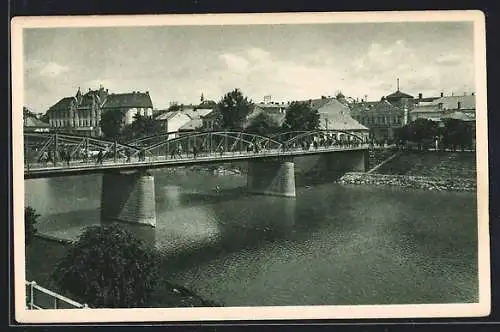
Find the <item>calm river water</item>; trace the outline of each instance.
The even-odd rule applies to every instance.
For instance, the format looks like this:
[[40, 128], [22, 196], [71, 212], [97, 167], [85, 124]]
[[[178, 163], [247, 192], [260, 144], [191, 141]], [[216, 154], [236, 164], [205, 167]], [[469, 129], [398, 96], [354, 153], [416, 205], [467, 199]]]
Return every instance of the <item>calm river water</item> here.
[[[474, 302], [478, 301], [477, 259], [477, 225], [475, 195], [470, 193], [429, 192], [373, 187], [342, 186], [337, 184], [321, 184], [299, 187], [295, 199], [244, 194], [242, 188], [245, 184], [245, 176], [215, 176], [190, 173], [176, 175], [155, 172], [157, 207], [157, 227], [122, 224], [159, 249], [164, 257], [164, 277], [196, 292], [204, 298], [229, 306], [265, 305], [376, 304]], [[85, 226], [99, 223], [101, 176], [91, 176], [31, 180], [25, 181], [26, 203], [42, 214], [39, 232], [62, 238], [75, 239]], [[217, 184], [222, 188], [221, 194], [213, 191]]]

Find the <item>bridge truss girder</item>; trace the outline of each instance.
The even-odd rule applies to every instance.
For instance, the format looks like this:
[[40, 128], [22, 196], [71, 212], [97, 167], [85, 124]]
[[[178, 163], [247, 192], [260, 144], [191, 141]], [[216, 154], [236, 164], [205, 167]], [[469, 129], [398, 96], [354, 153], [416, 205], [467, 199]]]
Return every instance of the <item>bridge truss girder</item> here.
[[117, 156], [125, 154], [125, 151], [128, 150], [130, 154], [138, 153], [139, 149], [135, 147], [125, 144], [84, 136], [57, 133], [53, 134], [39, 133], [24, 133], [24, 145], [25, 161], [30, 162], [39, 162], [44, 153], [54, 162], [62, 161], [63, 154], [71, 159], [86, 159], [94, 152], [102, 151], [103, 156]]
[[215, 132], [197, 132], [186, 134], [173, 138], [168, 139], [168, 135], [163, 135], [163, 140], [157, 140], [156, 143], [148, 147], [144, 148], [145, 153], [150, 156], [174, 156], [181, 153], [186, 153], [208, 154], [212, 153], [239, 152], [262, 150], [280, 149], [283, 144], [269, 137], [243, 132], [221, 131]]

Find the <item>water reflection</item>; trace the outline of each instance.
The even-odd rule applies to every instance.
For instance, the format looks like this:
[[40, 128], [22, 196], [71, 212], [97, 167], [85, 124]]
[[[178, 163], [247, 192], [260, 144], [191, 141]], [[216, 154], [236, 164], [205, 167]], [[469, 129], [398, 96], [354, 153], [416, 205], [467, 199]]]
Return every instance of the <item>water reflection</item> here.
[[[120, 223], [138, 237], [159, 249], [164, 264], [162, 273], [165, 277], [196, 291], [204, 297], [228, 305], [360, 304], [443, 302], [472, 301], [477, 298], [477, 227], [475, 197], [471, 194], [436, 193], [369, 187], [351, 187], [332, 184], [298, 187], [296, 199], [266, 196], [249, 195], [244, 192], [245, 178], [241, 176], [218, 177], [193, 174], [175, 176], [156, 172], [157, 227]], [[75, 177], [70, 184], [51, 179], [27, 181], [26, 199], [43, 208], [39, 229], [54, 236], [73, 239], [88, 225], [113, 222], [99, 219], [100, 181], [97, 177], [87, 179]]]

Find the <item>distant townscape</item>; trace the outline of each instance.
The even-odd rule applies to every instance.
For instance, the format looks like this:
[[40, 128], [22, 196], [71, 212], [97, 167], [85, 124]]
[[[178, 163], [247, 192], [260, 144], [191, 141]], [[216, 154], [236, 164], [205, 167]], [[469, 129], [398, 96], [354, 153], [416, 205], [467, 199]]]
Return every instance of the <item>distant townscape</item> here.
[[[79, 88], [74, 96], [63, 97], [48, 109], [46, 113], [35, 113], [31, 110], [24, 108], [24, 132], [61, 132], [96, 137], [117, 139], [117, 130], [105, 130], [110, 121], [117, 122], [121, 132], [138, 117], [147, 118], [153, 124], [151, 128], [153, 135], [159, 131], [171, 132], [172, 137], [196, 131], [211, 131], [225, 128], [220, 120], [224, 97], [218, 103], [212, 100], [206, 100], [202, 94], [199, 103], [179, 104], [173, 101], [168, 109], [156, 109], [148, 91], [135, 91], [124, 93], [113, 93], [101, 86], [95, 90], [90, 89], [84, 93]], [[470, 138], [472, 145], [475, 135], [475, 121], [476, 105], [474, 92], [461, 95], [438, 93], [433, 96], [424, 96], [421, 92], [416, 97], [399, 90], [399, 79], [397, 90], [377, 100], [357, 99], [346, 97], [340, 91], [334, 96], [324, 96], [298, 101], [310, 111], [319, 114], [319, 123], [313, 129], [345, 130], [365, 136], [380, 144], [392, 144], [404, 137], [398, 130], [416, 121], [428, 120], [438, 127], [444, 127], [447, 121], [459, 122]], [[262, 101], [258, 102], [247, 101], [249, 107], [241, 120], [240, 129], [249, 131], [254, 127], [258, 127], [257, 121], [265, 121], [266, 128], [273, 127], [283, 127], [287, 112], [296, 101], [273, 101], [271, 96], [264, 96]], [[240, 95], [240, 90], [234, 90]], [[237, 101], [234, 106], [238, 108]]]

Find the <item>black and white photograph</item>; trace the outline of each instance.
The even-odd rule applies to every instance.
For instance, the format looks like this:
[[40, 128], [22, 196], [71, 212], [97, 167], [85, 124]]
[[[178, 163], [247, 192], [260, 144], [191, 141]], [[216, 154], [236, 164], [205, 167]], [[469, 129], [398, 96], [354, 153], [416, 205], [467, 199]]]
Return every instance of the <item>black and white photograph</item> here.
[[14, 257], [16, 320], [25, 323], [371, 318], [480, 317], [490, 313], [490, 276], [488, 216], [488, 171], [485, 21], [480, 11], [439, 11], [431, 12], [394, 12], [46, 17], [23, 17], [12, 20], [12, 122], [14, 201]]

